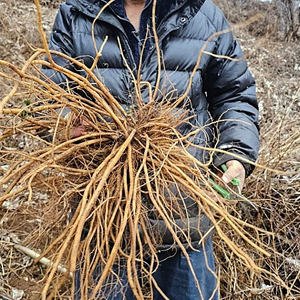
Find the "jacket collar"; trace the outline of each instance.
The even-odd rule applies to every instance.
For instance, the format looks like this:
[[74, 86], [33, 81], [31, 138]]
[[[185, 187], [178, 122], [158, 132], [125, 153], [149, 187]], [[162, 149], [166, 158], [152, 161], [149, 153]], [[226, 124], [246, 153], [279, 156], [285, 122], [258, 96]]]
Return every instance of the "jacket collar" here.
[[[157, 4], [160, 8], [158, 18], [159, 23], [167, 18], [165, 17], [170, 15], [177, 10], [181, 8], [186, 7], [183, 13], [186, 20], [188, 20], [194, 16], [199, 10], [205, 0], [157, 0]], [[95, 18], [98, 14], [100, 10], [109, 0], [66, 0], [66, 3], [74, 6], [80, 11], [88, 16]], [[179, 18], [174, 18], [168, 26], [165, 31], [170, 31], [167, 29], [176, 28], [182, 25]], [[122, 6], [121, 2], [122, 0], [116, 0], [114, 4], [114, 11], [123, 9], [120, 7]], [[107, 21], [107, 10], [105, 10], [99, 18]], [[116, 20], [112, 20], [111, 14], [109, 14], [109, 22], [117, 26], [119, 22]], [[153, 0], [151, 0], [145, 0], [149, 2]]]
[[[99, 12], [99, 9], [105, 5], [110, 0], [66, 0], [66, 3], [72, 5], [84, 13], [91, 16], [91, 15], [95, 17]], [[173, 7], [175, 11], [177, 7], [181, 7], [184, 4], [189, 2], [192, 3], [199, 2], [203, 2], [206, 0], [157, 0], [158, 4], [161, 8], [169, 7]], [[124, 0], [115, 0], [114, 7], [120, 7], [120, 2]], [[145, 0], [149, 2], [153, 0]]]

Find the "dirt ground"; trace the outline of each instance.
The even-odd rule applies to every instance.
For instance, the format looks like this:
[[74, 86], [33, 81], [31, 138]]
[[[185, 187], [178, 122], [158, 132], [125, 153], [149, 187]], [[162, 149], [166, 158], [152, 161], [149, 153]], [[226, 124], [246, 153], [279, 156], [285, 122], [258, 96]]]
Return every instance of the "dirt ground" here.
[[[269, 168], [286, 172], [282, 174], [258, 167], [246, 183], [245, 195], [259, 207], [262, 220], [255, 220], [267, 230], [272, 229], [275, 237], [270, 248], [275, 248], [279, 258], [269, 261], [267, 266], [280, 276], [293, 291], [272, 282], [268, 278], [263, 282], [259, 279], [260, 286], [255, 291], [239, 282], [234, 288], [233, 276], [241, 276], [243, 265], [236, 262], [236, 274], [227, 266], [228, 260], [224, 258], [224, 245], [215, 240], [216, 259], [221, 275], [220, 285], [223, 299], [300, 299], [300, 285], [299, 281], [300, 267], [300, 218], [298, 214], [300, 207], [300, 116], [300, 38], [286, 42], [278, 28], [279, 21], [271, 17], [270, 13], [275, 8], [269, 4], [263, 4], [253, 1], [247, 5], [242, 1], [217, 1], [232, 25], [243, 25], [246, 20], [259, 13], [264, 13], [263, 17], [247, 26], [234, 27], [234, 32], [241, 43], [251, 70], [257, 82], [257, 93], [259, 101], [261, 126], [261, 151], [259, 163]], [[44, 284], [42, 280], [45, 268], [14, 248], [13, 243], [29, 241], [33, 230], [44, 230], [48, 234], [50, 230], [42, 228], [40, 219], [32, 220], [23, 198], [5, 202], [0, 209], [0, 299], [32, 299], [40, 299], [40, 292]], [[22, 66], [32, 54], [35, 47], [42, 47], [36, 23], [36, 9], [32, 0], [1, 0], [0, 5], [0, 59], [11, 62], [17, 66]], [[49, 35], [59, 1], [42, 1], [43, 26], [47, 36]], [[0, 145], [0, 149], [22, 149], [27, 146], [26, 140], [12, 139]], [[4, 98], [13, 86], [13, 81], [4, 79], [0, 75], [0, 99]], [[52, 231], [58, 226], [60, 214], [53, 207], [42, 218], [52, 218]], [[42, 191], [35, 195], [36, 207], [46, 206], [48, 197], [47, 191]], [[0, 159], [0, 178], [9, 167], [9, 155]], [[9, 107], [20, 107], [25, 99], [16, 97], [9, 103]], [[36, 250], [42, 251], [36, 241], [33, 246]], [[67, 293], [62, 292], [61, 299], [68, 299]], [[52, 236], [44, 236], [50, 241]], [[28, 194], [24, 193], [22, 197], [26, 198]]]

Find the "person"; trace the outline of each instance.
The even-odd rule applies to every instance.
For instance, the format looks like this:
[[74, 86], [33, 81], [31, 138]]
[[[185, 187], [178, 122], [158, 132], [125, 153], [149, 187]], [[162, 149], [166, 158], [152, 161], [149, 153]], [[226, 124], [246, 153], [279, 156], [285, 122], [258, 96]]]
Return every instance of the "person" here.
[[[207, 128], [206, 133], [201, 133], [194, 142], [200, 145], [211, 145], [226, 152], [215, 152], [213, 159], [213, 166], [218, 169], [221, 165], [226, 164], [227, 170], [221, 177], [227, 184], [235, 177], [240, 180], [240, 189], [243, 188], [245, 178], [253, 172], [253, 165], [242, 159], [255, 162], [258, 156], [259, 144], [258, 109], [255, 82], [249, 70], [240, 45], [229, 29], [229, 24], [220, 9], [210, 0], [157, 0], [155, 22], [159, 48], [163, 62], [160, 73], [158, 73], [158, 58], [153, 29], [152, 12], [153, 0], [115, 0], [106, 7], [101, 15], [97, 16], [100, 10], [107, 4], [107, 0], [67, 0], [60, 7], [55, 20], [49, 43], [49, 48], [63, 53], [71, 57], [81, 59], [87, 67], [91, 67], [95, 56], [94, 40], [99, 49], [107, 36], [108, 37], [95, 71], [112, 94], [121, 104], [130, 105], [134, 102], [134, 84], [129, 70], [122, 60], [118, 39], [121, 43], [123, 54], [131, 70], [136, 75], [139, 69], [143, 80], [155, 86], [158, 74], [161, 74], [158, 98], [172, 91], [173, 98], [184, 94], [201, 50], [205, 50], [196, 71], [193, 75], [191, 87], [188, 94], [191, 114], [196, 116], [189, 121], [195, 125]], [[197, 251], [188, 248], [189, 256], [201, 288], [200, 296], [186, 259], [179, 249], [159, 253], [160, 264], [154, 276], [158, 285], [169, 299], [219, 299], [217, 288], [217, 279], [214, 273], [214, 263], [212, 238], [210, 235]], [[63, 84], [67, 79], [64, 75], [44, 66], [42, 70], [44, 74], [57, 84]], [[85, 75], [83, 70], [74, 70], [67, 60], [55, 54], [53, 60], [60, 65]], [[205, 160], [205, 153], [196, 147], [190, 152], [201, 161]], [[218, 138], [216, 139], [210, 122], [219, 120], [217, 128]], [[79, 135], [84, 133], [85, 123], [78, 125], [75, 131]], [[111, 298], [121, 299], [123, 294], [117, 291]], [[128, 287], [125, 298], [134, 299]], [[143, 91], [143, 101], [148, 102], [147, 91]], [[161, 295], [156, 291], [154, 299], [162, 299]], [[190, 128], [186, 125], [182, 132], [187, 133]], [[239, 159], [230, 154], [239, 154]]]

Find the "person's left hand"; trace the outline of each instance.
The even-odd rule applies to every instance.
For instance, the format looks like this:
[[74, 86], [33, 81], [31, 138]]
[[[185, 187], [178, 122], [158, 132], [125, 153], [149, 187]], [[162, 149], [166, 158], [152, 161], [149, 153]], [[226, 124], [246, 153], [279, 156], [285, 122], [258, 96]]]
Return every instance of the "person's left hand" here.
[[241, 162], [240, 162], [236, 160], [231, 160], [225, 163], [228, 169], [226, 171], [222, 176], [222, 180], [226, 183], [230, 183], [231, 182], [233, 178], [238, 178], [240, 182], [239, 187], [240, 191], [241, 191], [244, 185], [245, 177], [245, 170]]

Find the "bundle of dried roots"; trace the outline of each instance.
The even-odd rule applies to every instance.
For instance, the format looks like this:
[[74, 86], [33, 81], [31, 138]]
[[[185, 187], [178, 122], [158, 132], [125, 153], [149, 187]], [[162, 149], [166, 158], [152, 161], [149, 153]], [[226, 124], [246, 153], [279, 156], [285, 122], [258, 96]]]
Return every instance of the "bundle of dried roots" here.
[[[59, 53], [50, 52], [45, 45], [45, 49], [38, 49], [21, 70], [5, 61], [0, 62], [3, 67], [11, 69], [20, 78], [9, 77], [8, 72], [1, 72], [2, 76], [14, 81], [15, 85], [10, 94], [2, 101], [1, 108], [4, 118], [10, 118], [10, 123], [2, 132], [1, 141], [23, 134], [39, 148], [28, 151], [12, 151], [1, 149], [2, 158], [14, 161], [1, 179], [1, 185], [6, 187], [4, 193], [0, 198], [0, 203], [27, 190], [29, 203], [34, 192], [42, 188], [47, 188], [53, 196], [47, 206], [57, 206], [67, 201], [71, 214], [64, 213], [65, 226], [56, 237], [46, 245], [41, 257], [50, 256], [52, 261], [45, 276], [46, 280], [42, 298], [57, 296], [62, 285], [77, 274], [80, 278], [82, 298], [94, 297], [106, 286], [109, 278], [114, 277], [118, 282], [118, 267], [126, 269], [128, 282], [138, 300], [146, 297], [143, 285], [147, 282], [151, 299], [153, 286], [162, 293], [153, 276], [158, 263], [157, 250], [163, 246], [162, 235], [154, 221], [163, 221], [172, 239], [172, 247], [179, 247], [189, 262], [186, 248], [195, 246], [191, 241], [188, 218], [189, 208], [184, 205], [186, 198], [195, 207], [209, 218], [213, 229], [237, 256], [249, 267], [257, 271], [261, 271], [247, 253], [228, 238], [222, 226], [224, 222], [249, 246], [268, 256], [251, 232], [260, 230], [229, 213], [230, 200], [225, 202], [211, 187], [209, 178], [216, 177], [207, 164], [202, 163], [189, 154], [189, 149], [199, 147], [193, 143], [193, 137], [206, 128], [192, 127], [187, 137], [180, 134], [180, 126], [191, 118], [185, 103], [186, 95], [176, 99], [166, 97], [156, 102], [158, 92], [156, 87], [133, 77], [136, 87], [134, 105], [125, 107], [119, 104], [93, 72], [98, 57], [90, 70], [80, 62]], [[90, 97], [83, 97], [69, 89], [64, 89], [40, 77], [39, 71], [41, 64], [65, 75]], [[23, 108], [4, 108], [5, 103], [22, 90], [34, 96], [37, 101], [27, 102]], [[51, 54], [60, 55], [86, 72], [87, 76], [83, 77], [59, 66], [51, 58]], [[71, 131], [79, 120], [85, 120], [86, 133], [75, 138]], [[197, 230], [200, 237], [198, 243], [203, 243], [205, 239], [199, 218]], [[149, 101], [145, 103], [141, 93], [141, 88], [149, 90]], [[57, 273], [62, 262], [68, 271], [63, 276]], [[100, 276], [94, 281], [95, 270], [101, 266]], [[203, 148], [212, 157], [216, 149]], [[46, 53], [48, 61], [38, 58]], [[67, 108], [69, 117], [62, 117]], [[184, 224], [177, 223], [178, 219]]]

